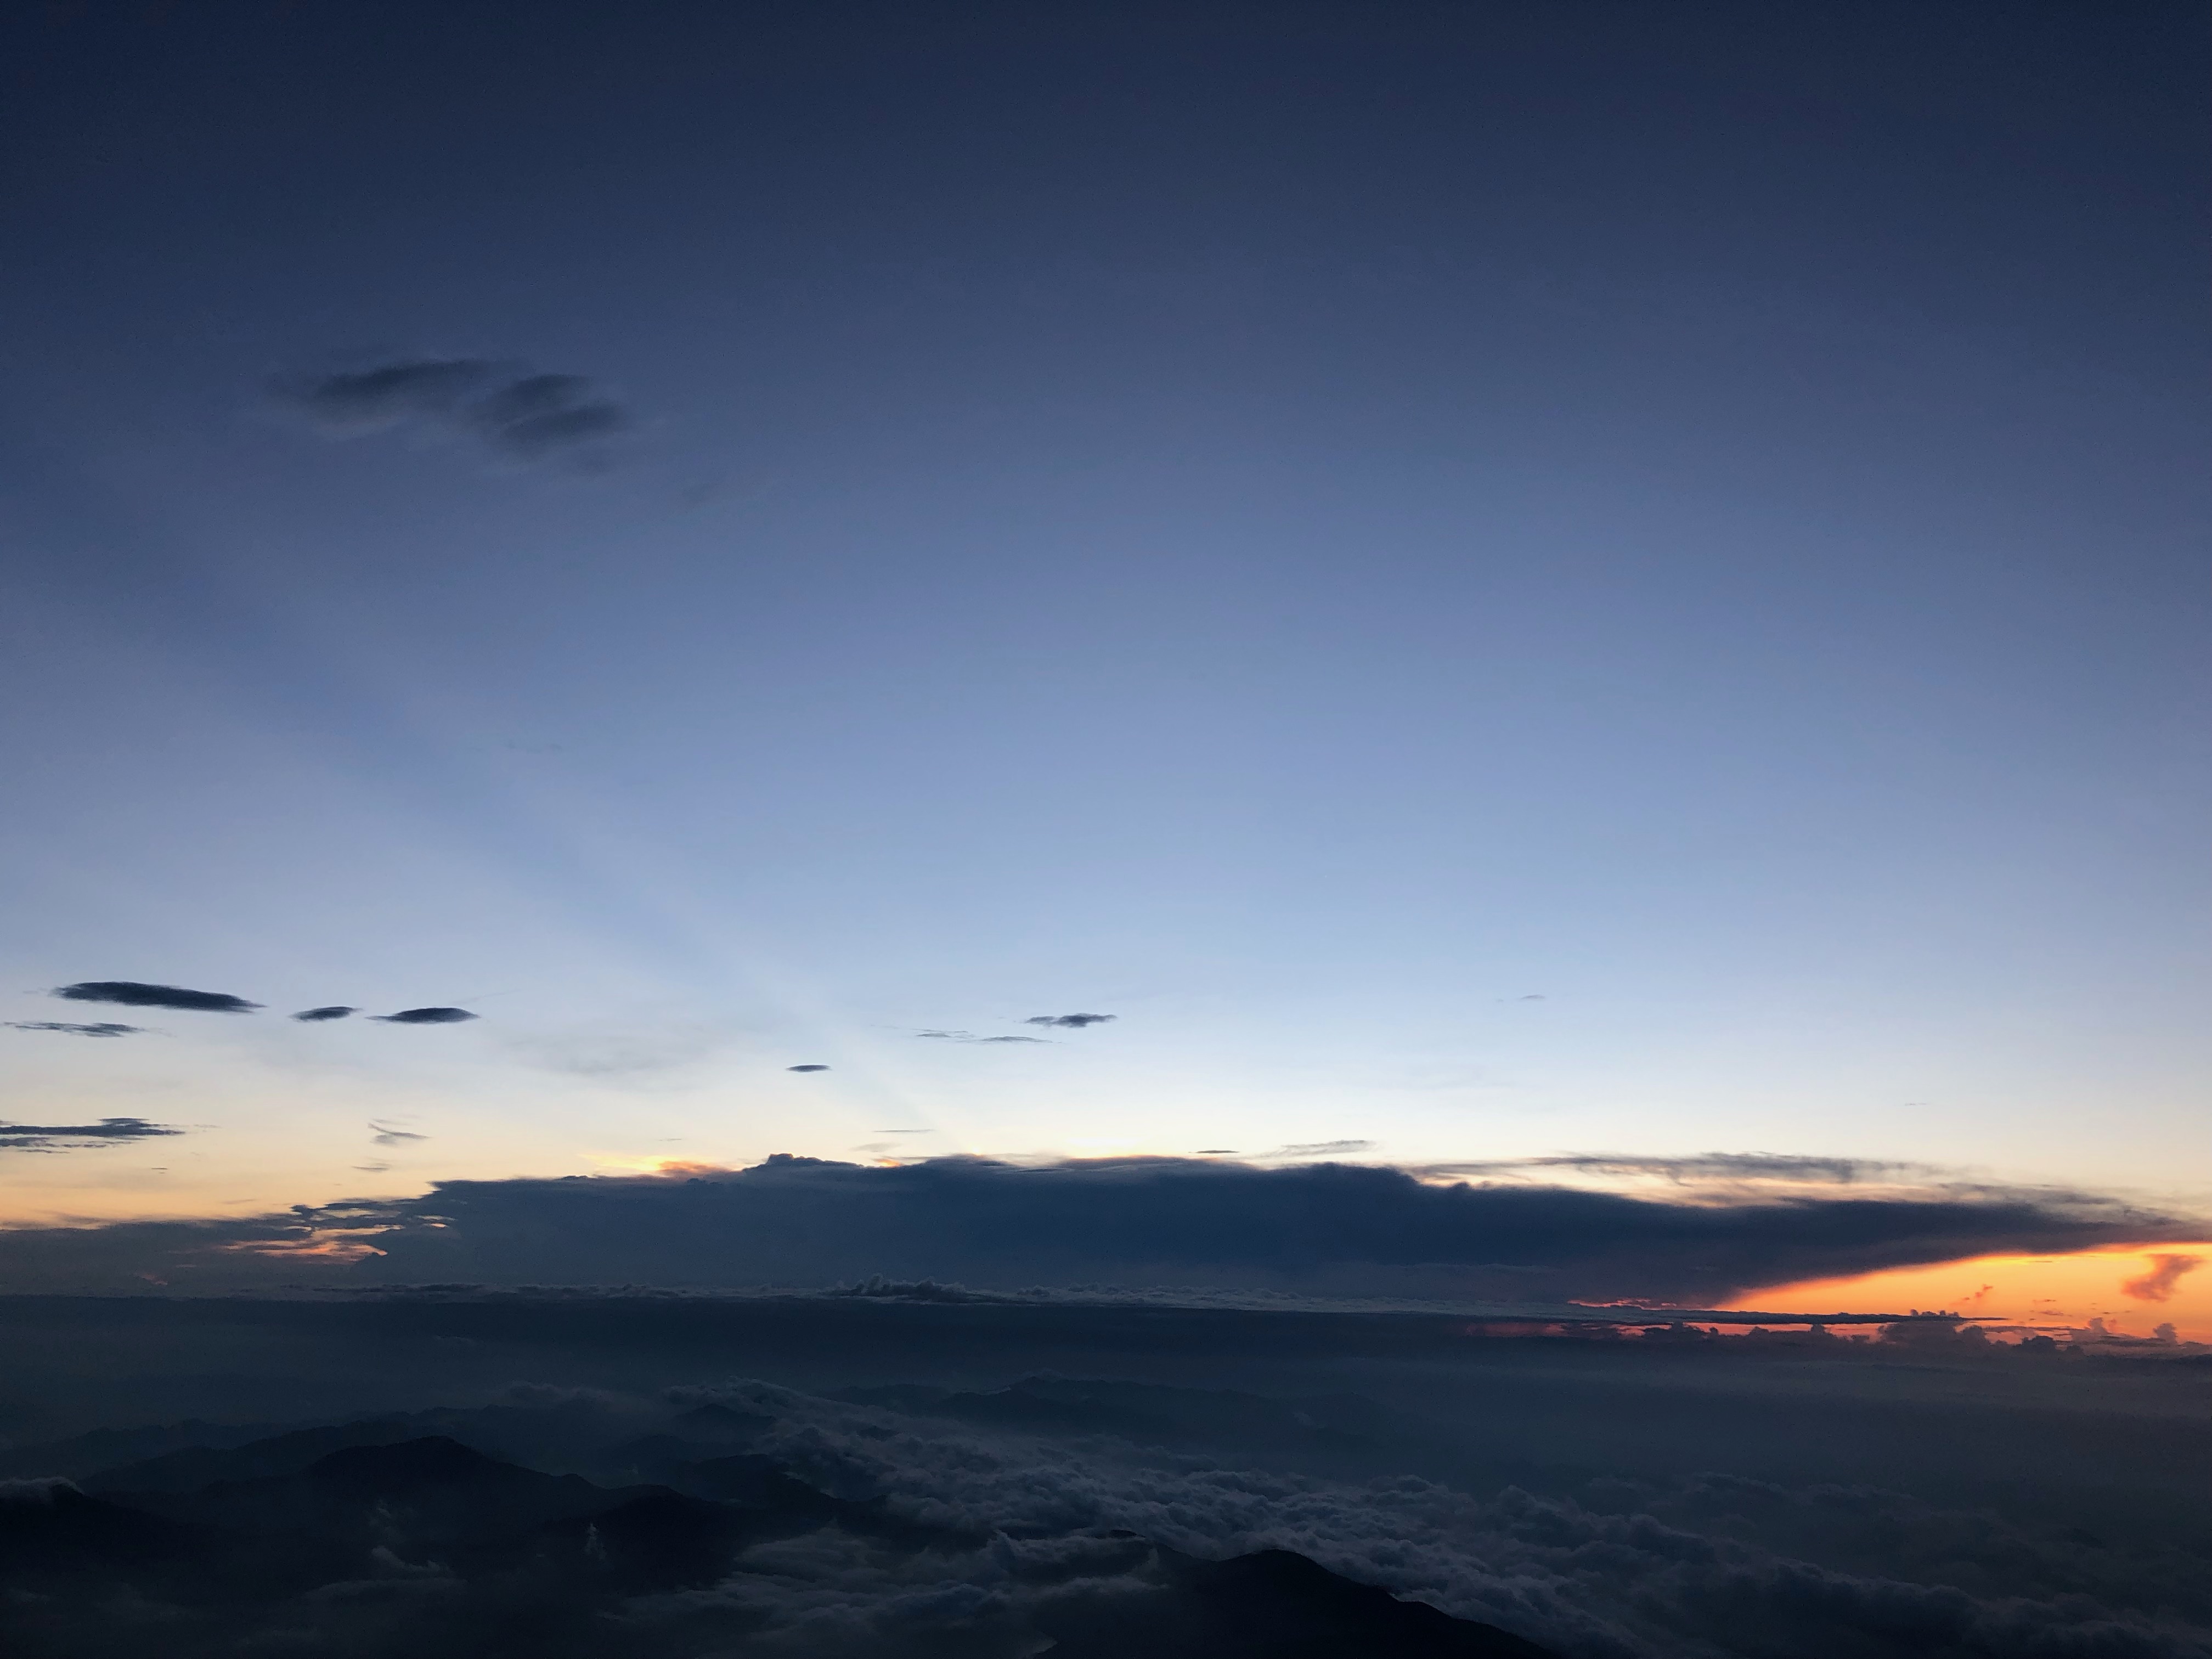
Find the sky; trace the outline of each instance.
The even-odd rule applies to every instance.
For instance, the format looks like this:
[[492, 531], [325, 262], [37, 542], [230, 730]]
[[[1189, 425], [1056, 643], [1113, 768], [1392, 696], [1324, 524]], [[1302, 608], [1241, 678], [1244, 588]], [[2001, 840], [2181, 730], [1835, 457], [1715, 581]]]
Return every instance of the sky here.
[[[0, 1219], [22, 1226], [258, 1217], [351, 1199], [404, 1207], [432, 1185], [829, 1160], [1230, 1158], [1274, 1173], [1328, 1159], [1433, 1175], [1583, 1154], [1654, 1161], [1583, 1173], [1626, 1194], [1707, 1153], [1836, 1159], [1843, 1185], [2150, 1218], [1961, 1239], [1941, 1283], [2080, 1248], [2132, 1255], [2008, 1279], [1989, 1307], [2212, 1335], [2207, 1273], [2121, 1292], [2212, 1235], [2208, 952], [2203, 18], [2185, 6], [483, 5], [236, 3], [18, 8], [2, 23], [5, 352], [0, 406], [1, 647], [5, 1118], [44, 1130], [128, 1120], [180, 1133], [29, 1134], [0, 1148]], [[54, 1000], [56, 987], [120, 981], [212, 990], [262, 1006], [229, 1013]], [[1856, 1259], [1729, 1285], [1933, 1289], [1856, 1277]], [[1698, 1202], [1752, 1201], [1701, 1165]], [[469, 1022], [373, 1021], [450, 1006]]]

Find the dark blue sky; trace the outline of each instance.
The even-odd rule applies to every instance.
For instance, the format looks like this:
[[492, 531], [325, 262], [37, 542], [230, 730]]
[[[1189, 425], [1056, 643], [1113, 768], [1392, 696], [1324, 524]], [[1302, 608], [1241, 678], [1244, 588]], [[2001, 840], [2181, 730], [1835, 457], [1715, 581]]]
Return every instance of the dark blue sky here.
[[[204, 1124], [192, 1151], [51, 1160], [47, 1203], [109, 1213], [782, 1151], [1267, 1151], [1351, 1139], [1407, 1163], [1585, 1149], [1833, 1152], [2202, 1191], [2206, 954], [2205, 18], [2184, 5], [276, 6], [19, 8], [4, 30], [3, 476], [9, 985], [128, 976], [227, 990], [271, 1006], [253, 1020], [176, 1015], [130, 1042], [6, 1031], [27, 1119], [137, 1114]], [[527, 447], [461, 411], [319, 425], [301, 395], [330, 376], [460, 359], [495, 384], [574, 374], [624, 416], [608, 441]], [[474, 1002], [483, 1019], [440, 1031], [279, 1021], [289, 1007]], [[1121, 1016], [1049, 1046], [955, 1042], [1077, 1008]], [[428, 1138], [374, 1151], [369, 1117]]]

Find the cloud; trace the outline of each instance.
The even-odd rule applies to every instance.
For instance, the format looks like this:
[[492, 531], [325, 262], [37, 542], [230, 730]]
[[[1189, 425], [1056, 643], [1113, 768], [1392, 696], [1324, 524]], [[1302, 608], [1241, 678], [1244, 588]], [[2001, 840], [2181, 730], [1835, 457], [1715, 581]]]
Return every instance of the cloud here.
[[[280, 1378], [287, 1431], [179, 1421], [8, 1450], [0, 1575], [43, 1653], [163, 1652], [319, 1652], [444, 1659], [486, 1651], [890, 1659], [1279, 1654], [1295, 1629], [1332, 1653], [1562, 1655], [1584, 1659], [2034, 1655], [2039, 1659], [2205, 1659], [2212, 1643], [2199, 1497], [2172, 1470], [2202, 1455], [2187, 1428], [2147, 1437], [2133, 1422], [2088, 1425], [2101, 1385], [2077, 1365], [2045, 1375], [2032, 1406], [1965, 1370], [1887, 1367], [1878, 1399], [1855, 1398], [1827, 1363], [1808, 1363], [1778, 1389], [1711, 1376], [1713, 1352], [1594, 1350], [1617, 1363], [1572, 1370], [1545, 1353], [1518, 1374], [1494, 1355], [1430, 1358], [1401, 1389], [1427, 1410], [1285, 1380], [1279, 1334], [1248, 1318], [1208, 1320], [1226, 1352], [1268, 1334], [1255, 1385], [1189, 1382], [1190, 1353], [1168, 1356], [1177, 1381], [1030, 1372], [1000, 1386], [888, 1382], [881, 1351], [832, 1352], [793, 1313], [848, 1331], [927, 1333], [934, 1344], [1006, 1327], [1007, 1312], [939, 1282], [873, 1280], [766, 1313], [767, 1353], [806, 1340], [803, 1369], [863, 1371], [872, 1384], [654, 1382], [728, 1350], [669, 1351], [666, 1302], [483, 1297], [459, 1287], [411, 1301], [147, 1304], [108, 1298], [52, 1312], [88, 1324], [104, 1356], [120, 1330], [165, 1333], [170, 1355], [266, 1357], [280, 1333], [290, 1365], [319, 1354], [349, 1401], [363, 1385], [332, 1337], [343, 1327], [374, 1360], [495, 1340], [568, 1372], [602, 1349], [635, 1393], [518, 1384], [482, 1406], [452, 1407], [417, 1391], [368, 1417], [302, 1419], [295, 1375]], [[1956, 1496], [1929, 1486], [1927, 1464], [1969, 1438], [1983, 1460]], [[1114, 1318], [1060, 1310], [1049, 1341], [1114, 1342]], [[1773, 1472], [1840, 1436], [1847, 1441], [1838, 1481]], [[2193, 1379], [2162, 1366], [2128, 1387], [2186, 1411]], [[1158, 1352], [1168, 1322], [1121, 1321], [1124, 1363]], [[1469, 1466], [1467, 1448], [1486, 1434], [1511, 1444], [1510, 1477]], [[1351, 1322], [1310, 1319], [1312, 1352], [1341, 1340]], [[720, 1304], [687, 1310], [725, 1338], [737, 1321]], [[1680, 1468], [1649, 1465], [1694, 1419]], [[1691, 1473], [1712, 1455], [1750, 1472]], [[2053, 1389], [2086, 1410], [2053, 1412]]]
[[1327, 1163], [1265, 1167], [1215, 1158], [1129, 1158], [1030, 1164], [960, 1156], [874, 1167], [781, 1155], [740, 1171], [695, 1166], [662, 1176], [442, 1182], [424, 1196], [300, 1209], [292, 1216], [196, 1224], [124, 1223], [30, 1243], [29, 1234], [0, 1235], [0, 1287], [113, 1283], [160, 1263], [191, 1260], [201, 1281], [258, 1280], [233, 1245], [308, 1251], [306, 1260], [352, 1283], [816, 1285], [883, 1275], [999, 1288], [1087, 1283], [1247, 1288], [1335, 1297], [1416, 1297], [1459, 1303], [1645, 1303], [1711, 1308], [1754, 1288], [2001, 1253], [2039, 1254], [2204, 1238], [2209, 1223], [2095, 1194], [2051, 1188], [1979, 1188], [1913, 1194], [1797, 1190], [1735, 1199], [1672, 1199], [1524, 1183], [1446, 1183], [1392, 1168]]
[[621, 404], [599, 393], [589, 380], [577, 375], [528, 372], [483, 360], [455, 358], [406, 360], [365, 370], [307, 378], [282, 385], [274, 392], [278, 403], [325, 434], [345, 437], [411, 426], [468, 435], [507, 459], [532, 464], [564, 453], [582, 453], [626, 430], [631, 422]]
[[404, 1010], [387, 1016], [371, 1016], [379, 1022], [417, 1025], [455, 1024], [477, 1019], [478, 1016], [467, 1010], [449, 1006], [424, 1006]]
[[368, 1126], [372, 1132], [374, 1144], [383, 1146], [396, 1146], [406, 1143], [423, 1140], [429, 1138], [422, 1133], [406, 1131], [394, 1124], [379, 1121], [371, 1121]]
[[554, 1029], [502, 1036], [503, 1045], [532, 1065], [565, 1075], [591, 1078], [622, 1078], [644, 1086], [673, 1078], [728, 1048], [732, 1037], [726, 1030], [711, 1024], [611, 1014], [598, 1019], [568, 1019]]
[[968, 1044], [1027, 1044], [1043, 1043], [1048, 1040], [1021, 1036], [982, 1036], [965, 1030], [931, 1029], [916, 1031], [915, 1035], [920, 1037]]
[[1060, 1015], [1029, 1017], [1024, 1023], [1034, 1025], [1065, 1029], [1081, 1030], [1097, 1024], [1118, 1020], [1117, 1015], [1078, 1012]]
[[29, 1031], [45, 1031], [93, 1037], [113, 1037], [143, 1033], [144, 1028], [110, 1022], [87, 1024], [47, 1021], [28, 1022], [11, 1021], [7, 1023], [11, 1028]]
[[331, 1005], [315, 1007], [299, 1012], [291, 1016], [293, 1019], [304, 1022], [317, 1023], [342, 1019], [360, 1011], [352, 1006]]
[[495, 374], [495, 366], [485, 361], [462, 359], [422, 359], [387, 364], [368, 370], [327, 374], [278, 388], [278, 397], [319, 429], [336, 434], [349, 434], [382, 430], [410, 421], [448, 416]]
[[1645, 1156], [1611, 1153], [1567, 1154], [1510, 1159], [1462, 1161], [1423, 1166], [1423, 1173], [1433, 1176], [1470, 1176], [1497, 1179], [1571, 1176], [1650, 1178], [1683, 1187], [1715, 1184], [1785, 1184], [1846, 1185], [1893, 1182], [1905, 1177], [1922, 1178], [1942, 1173], [1923, 1164], [1844, 1157], [1713, 1152], [1690, 1156]]
[[2176, 1254], [2159, 1254], [2149, 1258], [2156, 1264], [2153, 1269], [2121, 1285], [2122, 1292], [2136, 1300], [2162, 1303], [2171, 1299], [2182, 1277], [2201, 1266], [2203, 1257]]
[[1267, 1156], [1275, 1157], [1315, 1158], [1351, 1154], [1370, 1150], [1376, 1143], [1364, 1139], [1340, 1139], [1316, 1143], [1293, 1144], [1284, 1146]]
[[[1014, 1594], [1028, 1575], [1066, 1587], [1030, 1615], [1076, 1654], [1162, 1650], [1155, 1643], [1117, 1642], [1184, 1562], [1220, 1561], [1251, 1571], [1261, 1552], [1287, 1551], [1339, 1576], [1566, 1653], [1597, 1659], [1849, 1652], [1881, 1659], [1929, 1652], [2198, 1659], [2212, 1650], [2212, 1607], [2191, 1582], [2194, 1553], [2136, 1551], [1930, 1504], [1899, 1491], [1771, 1483], [1727, 1475], [1589, 1481], [1573, 1493], [1539, 1494], [1512, 1486], [1485, 1493], [1407, 1474], [1355, 1482], [1317, 1478], [1229, 1455], [1149, 1455], [1113, 1407], [1138, 1395], [1151, 1412], [1261, 1420], [1296, 1402], [1036, 1378], [997, 1395], [1028, 1434], [954, 1428], [917, 1389], [878, 1390], [882, 1402], [859, 1409], [753, 1382], [704, 1395], [770, 1424], [750, 1443], [755, 1459], [790, 1468], [826, 1491], [872, 1493], [890, 1514], [925, 1517], [939, 1530], [945, 1588], [973, 1579], [952, 1540], [989, 1537], [990, 1583]], [[784, 1575], [784, 1596], [743, 1599], [777, 1625], [836, 1610], [857, 1626], [904, 1589], [857, 1549], [831, 1550], [825, 1536], [747, 1565]], [[1183, 1603], [1155, 1638], [1171, 1654], [1200, 1607]], [[1224, 1632], [1207, 1651], [1257, 1653]], [[1468, 1641], [1436, 1651], [1525, 1652]], [[1391, 1644], [1352, 1644], [1345, 1651], [1391, 1651]]]
[[832, 1068], [824, 1064], [811, 1063], [787, 1066], [787, 1071], [793, 1073], [808, 1073], [826, 1072]]
[[170, 986], [125, 981], [81, 982], [55, 988], [53, 994], [64, 1000], [195, 1012], [249, 1012], [263, 1006], [231, 994], [194, 990]]
[[552, 453], [607, 438], [626, 428], [628, 421], [620, 405], [593, 395], [591, 382], [580, 377], [564, 374], [536, 374], [517, 380], [472, 406], [467, 413], [471, 423], [492, 447], [515, 459], [534, 462]]
[[0, 1150], [47, 1152], [95, 1149], [141, 1139], [173, 1136], [185, 1133], [182, 1129], [133, 1117], [113, 1117], [89, 1125], [40, 1125], [0, 1122]]

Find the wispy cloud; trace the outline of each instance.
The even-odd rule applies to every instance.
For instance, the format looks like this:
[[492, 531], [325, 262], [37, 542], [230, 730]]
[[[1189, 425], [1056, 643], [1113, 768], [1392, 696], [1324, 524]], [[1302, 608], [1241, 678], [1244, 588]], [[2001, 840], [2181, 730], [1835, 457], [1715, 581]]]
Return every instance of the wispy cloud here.
[[278, 404], [327, 435], [349, 437], [401, 428], [424, 428], [473, 439], [501, 458], [526, 464], [596, 448], [629, 428], [631, 421], [620, 404], [599, 392], [590, 380], [574, 374], [536, 373], [483, 359], [424, 358], [388, 363], [368, 369], [308, 377], [281, 384], [273, 392]]
[[1066, 1014], [1030, 1017], [1023, 1022], [1031, 1025], [1073, 1030], [1082, 1030], [1096, 1024], [1115, 1021], [1119, 1016], [1112, 1014], [1076, 1012]]
[[80, 982], [57, 988], [52, 994], [64, 1000], [143, 1007], [155, 1007], [187, 1012], [250, 1012], [263, 1006], [232, 994], [197, 990], [167, 985], [126, 981]]
[[86, 1024], [50, 1021], [24, 1022], [6, 1022], [11, 1028], [28, 1031], [43, 1031], [91, 1037], [114, 1037], [143, 1033], [145, 1029], [128, 1024], [109, 1022]]
[[373, 1133], [373, 1145], [390, 1147], [427, 1139], [428, 1136], [419, 1133], [409, 1131], [395, 1123], [381, 1121], [371, 1121], [368, 1126]]
[[1425, 1166], [1421, 1173], [1437, 1176], [1474, 1176], [1494, 1179], [1552, 1180], [1578, 1177], [1655, 1180], [1681, 1187], [1735, 1183], [1847, 1185], [1930, 1178], [1942, 1173], [1917, 1164], [1839, 1156], [1714, 1152], [1681, 1156], [1650, 1156], [1600, 1152], [1559, 1154], [1524, 1158], [1458, 1161]]
[[981, 1036], [966, 1030], [931, 1029], [916, 1031], [915, 1035], [922, 1038], [969, 1044], [1028, 1044], [1047, 1042], [1047, 1039], [1020, 1036]]
[[96, 1149], [141, 1139], [173, 1136], [185, 1133], [183, 1129], [132, 1117], [111, 1117], [89, 1125], [40, 1125], [0, 1122], [0, 1150], [27, 1151], [46, 1152]]
[[617, 404], [597, 396], [590, 380], [571, 374], [540, 374], [517, 379], [467, 409], [468, 422], [489, 446], [512, 458], [530, 462], [612, 436], [628, 428], [628, 417]]

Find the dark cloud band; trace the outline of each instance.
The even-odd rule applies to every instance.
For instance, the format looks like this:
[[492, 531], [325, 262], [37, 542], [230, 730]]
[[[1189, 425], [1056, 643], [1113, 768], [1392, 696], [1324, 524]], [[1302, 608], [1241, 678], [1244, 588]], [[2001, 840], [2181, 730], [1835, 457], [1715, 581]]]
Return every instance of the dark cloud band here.
[[[970, 1157], [878, 1167], [779, 1156], [749, 1170], [663, 1176], [443, 1182], [424, 1198], [372, 1201], [243, 1224], [89, 1229], [47, 1243], [35, 1258], [10, 1255], [19, 1237], [0, 1237], [0, 1283], [22, 1289], [43, 1273], [97, 1279], [138, 1270], [142, 1258], [220, 1249], [241, 1224], [256, 1237], [374, 1241], [348, 1276], [366, 1282], [822, 1284], [881, 1273], [993, 1288], [1080, 1283], [1257, 1287], [1315, 1293], [1539, 1303], [1639, 1301], [1709, 1308], [1757, 1287], [2004, 1252], [2041, 1254], [2207, 1237], [2204, 1218], [2159, 1212], [2094, 1194], [2036, 1188], [1871, 1195], [1852, 1193], [1668, 1201], [1554, 1186], [1442, 1183], [1395, 1169], [1326, 1164], [1266, 1168], [1216, 1159], [1147, 1158], [1021, 1165]], [[336, 1258], [317, 1253], [292, 1259], [323, 1267]]]
[[262, 1006], [234, 995], [140, 981], [85, 981], [57, 988], [53, 994], [64, 1000], [140, 1007], [155, 1007], [181, 1011], [240, 1013], [255, 1011]]
[[529, 373], [482, 359], [435, 358], [398, 362], [365, 370], [312, 377], [279, 386], [274, 392], [278, 403], [320, 431], [341, 438], [406, 426], [429, 427], [473, 438], [507, 460], [532, 463], [599, 446], [631, 425], [622, 405], [599, 394], [590, 380], [573, 374]]
[[0, 1150], [51, 1152], [96, 1149], [142, 1139], [183, 1134], [182, 1129], [133, 1117], [112, 1117], [89, 1125], [40, 1125], [0, 1122]]

